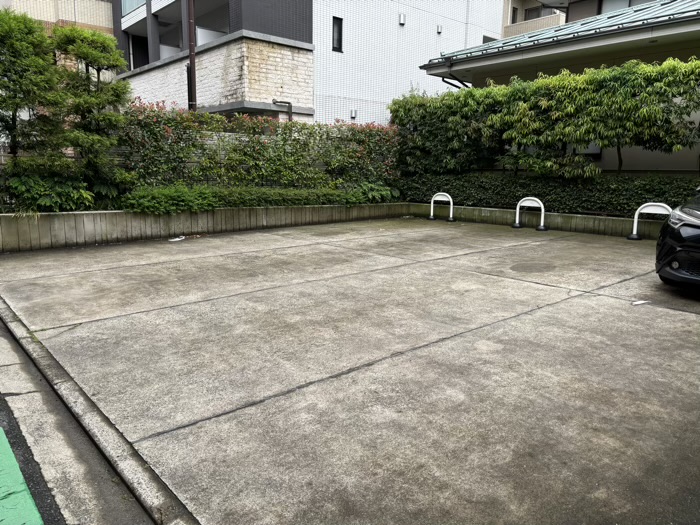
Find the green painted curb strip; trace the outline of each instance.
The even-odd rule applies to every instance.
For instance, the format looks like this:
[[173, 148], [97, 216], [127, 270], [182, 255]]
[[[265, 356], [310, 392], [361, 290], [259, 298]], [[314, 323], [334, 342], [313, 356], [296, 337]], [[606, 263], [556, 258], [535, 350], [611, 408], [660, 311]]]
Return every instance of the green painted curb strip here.
[[32, 496], [26, 484], [6, 436], [4, 430], [0, 427], [0, 524], [7, 525], [43, 525], [43, 521], [39, 513]]

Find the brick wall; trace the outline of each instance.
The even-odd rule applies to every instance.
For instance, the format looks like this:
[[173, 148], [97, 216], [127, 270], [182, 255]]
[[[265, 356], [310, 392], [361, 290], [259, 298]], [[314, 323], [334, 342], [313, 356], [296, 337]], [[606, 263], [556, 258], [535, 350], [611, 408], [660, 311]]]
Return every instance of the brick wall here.
[[[239, 39], [198, 53], [196, 61], [197, 67], [197, 93], [198, 105], [204, 107], [217, 106], [239, 101], [270, 103], [275, 98], [292, 102], [294, 106], [313, 107], [313, 55], [311, 51], [250, 39]], [[132, 93], [147, 102], [165, 101], [185, 108], [187, 104], [187, 88], [185, 66], [188, 58], [183, 58], [171, 63], [139, 73], [126, 75], [132, 87]]]

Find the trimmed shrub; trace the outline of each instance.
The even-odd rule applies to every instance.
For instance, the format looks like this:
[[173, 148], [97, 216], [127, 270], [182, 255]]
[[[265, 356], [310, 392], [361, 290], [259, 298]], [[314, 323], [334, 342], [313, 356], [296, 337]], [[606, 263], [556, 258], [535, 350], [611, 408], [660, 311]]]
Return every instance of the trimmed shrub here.
[[71, 211], [91, 209], [94, 197], [83, 180], [81, 171], [76, 163], [61, 155], [56, 154], [40, 157], [16, 157], [2, 170], [0, 180], [0, 195], [4, 193], [13, 210], [21, 212], [48, 212]]
[[387, 126], [339, 124], [333, 126], [298, 122], [281, 122], [268, 118], [256, 118], [245, 115], [236, 115], [229, 118], [166, 108], [163, 104], [144, 104], [137, 100], [126, 112], [120, 142], [124, 150], [125, 168], [135, 173], [140, 184], [154, 186], [178, 183], [193, 185], [205, 183], [234, 186], [269, 186], [295, 188], [350, 189], [361, 183], [386, 183], [395, 178], [397, 173], [395, 164], [397, 141], [396, 129]]
[[139, 184], [150, 185], [166, 185], [181, 181], [201, 182], [201, 173], [197, 162], [208, 154], [210, 146], [206, 140], [206, 132], [222, 131], [226, 122], [225, 118], [217, 115], [193, 112], [174, 108], [167, 108], [164, 103], [142, 103], [139, 98], [124, 111], [124, 120], [119, 135], [119, 140], [125, 169], [135, 174]]
[[540, 198], [548, 211], [563, 213], [598, 214], [631, 217], [640, 205], [650, 201], [663, 202], [674, 207], [688, 200], [695, 192], [695, 188], [700, 186], [700, 177], [648, 175], [627, 175], [605, 174], [587, 178], [568, 179], [530, 175], [516, 175], [499, 172], [472, 172], [460, 176], [430, 175], [402, 178], [399, 189], [403, 199], [412, 202], [430, 202], [431, 197], [438, 192], [448, 192], [454, 200], [455, 205], [513, 209], [521, 198], [532, 196]]
[[352, 205], [376, 202], [389, 202], [392, 198], [392, 191], [384, 186], [366, 183], [352, 191], [345, 191], [326, 189], [285, 189], [258, 187], [225, 187], [175, 185], [163, 187], [140, 187], [124, 197], [122, 201], [124, 210], [152, 214], [172, 214], [188, 211], [193, 212], [210, 211], [216, 208], [321, 205]]
[[700, 61], [693, 59], [687, 62], [669, 58], [662, 64], [646, 64], [634, 60], [621, 66], [585, 70], [581, 75], [564, 71], [554, 76], [542, 75], [532, 82], [514, 78], [509, 85], [463, 90], [434, 97], [413, 94], [393, 101], [390, 107], [393, 122], [399, 127], [399, 167], [403, 175], [439, 175], [464, 173], [476, 169], [488, 169], [500, 165], [510, 170], [562, 177], [588, 177], [601, 173], [590, 157], [581, 153], [592, 144], [618, 151], [618, 173], [624, 166], [624, 147], [637, 146], [650, 151], [669, 153], [698, 145], [698, 127], [692, 117], [700, 108]]

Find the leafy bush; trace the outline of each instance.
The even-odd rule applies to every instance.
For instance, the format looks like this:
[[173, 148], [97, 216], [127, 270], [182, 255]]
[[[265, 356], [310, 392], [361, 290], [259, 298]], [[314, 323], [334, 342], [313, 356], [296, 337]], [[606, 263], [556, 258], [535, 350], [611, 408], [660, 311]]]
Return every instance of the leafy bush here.
[[124, 111], [124, 121], [119, 133], [119, 144], [122, 148], [124, 167], [135, 174], [140, 184], [150, 185], [169, 184], [179, 181], [201, 182], [198, 161], [207, 154], [209, 147], [207, 132], [222, 131], [225, 121], [223, 117], [211, 114], [192, 112], [174, 108], [167, 108], [164, 103], [144, 103], [137, 99]]
[[386, 183], [396, 177], [396, 158], [397, 136], [395, 128], [383, 126], [339, 124], [332, 126], [299, 122], [281, 122], [268, 118], [257, 118], [246, 115], [236, 115], [227, 120], [220, 116], [186, 112], [158, 104], [144, 104], [138, 101], [125, 112], [125, 124], [122, 129], [120, 143], [124, 149], [125, 169], [135, 172], [140, 183], [146, 185], [167, 185], [177, 182], [193, 185], [205, 182], [223, 185], [268, 186], [295, 188], [336, 188], [349, 189], [362, 182]]
[[652, 175], [628, 175], [604, 174], [588, 178], [569, 179], [530, 175], [516, 175], [500, 172], [473, 172], [458, 176], [440, 175], [428, 175], [404, 178], [400, 183], [401, 196], [405, 200], [415, 202], [430, 202], [431, 197], [438, 192], [448, 192], [453, 198], [456, 205], [514, 209], [521, 197], [532, 196], [540, 198], [548, 211], [563, 213], [603, 214], [613, 216], [632, 216], [641, 204], [652, 201], [663, 202], [674, 207], [688, 200], [700, 183], [700, 177]]
[[399, 128], [399, 145], [400, 171], [406, 175], [436, 175], [464, 173], [474, 169], [489, 169], [499, 164], [513, 171], [520, 169], [542, 175], [570, 177], [586, 177], [601, 173], [588, 155], [578, 153], [593, 144], [618, 150], [618, 172], [623, 168], [623, 148], [638, 146], [647, 150], [668, 153], [691, 147], [699, 143], [698, 128], [691, 116], [700, 109], [700, 61], [693, 59], [687, 62], [670, 58], [662, 64], [650, 65], [634, 60], [621, 66], [590, 69], [579, 75], [566, 71], [554, 76], [542, 75], [533, 81], [512, 80], [508, 86], [493, 86], [481, 89], [468, 89], [433, 97], [412, 94], [392, 102], [390, 106], [393, 121]]
[[162, 187], [139, 187], [122, 199], [123, 209], [129, 211], [154, 214], [173, 214], [186, 211], [196, 212], [212, 210], [216, 208], [317, 205], [352, 205], [373, 202], [388, 202], [392, 199], [391, 189], [377, 185], [366, 186], [349, 192], [329, 189], [286, 189], [255, 187], [228, 187], [196, 186], [190, 187], [182, 184]]
[[75, 163], [61, 155], [50, 155], [45, 157], [15, 158], [2, 170], [4, 192], [0, 186], [0, 192], [6, 194], [9, 201], [14, 203], [14, 209], [21, 212], [47, 212], [70, 211], [90, 209], [93, 203], [93, 194], [87, 190], [87, 184], [83, 181], [80, 173]]

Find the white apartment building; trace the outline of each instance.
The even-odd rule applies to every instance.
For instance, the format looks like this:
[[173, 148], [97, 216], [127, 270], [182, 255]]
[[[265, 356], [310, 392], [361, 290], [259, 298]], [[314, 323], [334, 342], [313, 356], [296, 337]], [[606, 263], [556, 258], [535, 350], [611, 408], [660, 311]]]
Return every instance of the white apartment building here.
[[[502, 0], [314, 0], [313, 5], [314, 82], [315, 121], [330, 123], [337, 119], [362, 123], [372, 122], [387, 123], [389, 118], [387, 106], [393, 99], [413, 90], [434, 94], [451, 88], [439, 79], [426, 76], [418, 67], [440, 52], [479, 45], [486, 41], [500, 37]], [[340, 46], [334, 46], [334, 28], [342, 31]]]
[[0, 8], [9, 8], [16, 12], [26, 14], [31, 17], [42, 22], [48, 27], [55, 25], [65, 25], [72, 24], [91, 29], [111, 33], [113, 28], [112, 9], [112, 0], [0, 0]]
[[[197, 104], [201, 110], [216, 112], [247, 112], [287, 119], [289, 104], [294, 119], [331, 123], [338, 119], [360, 123], [388, 123], [387, 106], [393, 99], [413, 90], [434, 94], [452, 88], [440, 79], [427, 77], [419, 69], [420, 65], [441, 52], [475, 45], [499, 38], [502, 30], [503, 0], [195, 0]], [[188, 41], [186, 0], [114, 0], [115, 35], [129, 60], [131, 70], [122, 76], [130, 81], [134, 95], [151, 102], [163, 100], [187, 107], [186, 70]]]

